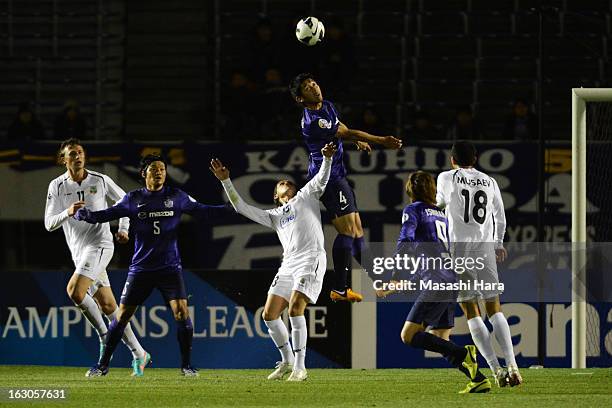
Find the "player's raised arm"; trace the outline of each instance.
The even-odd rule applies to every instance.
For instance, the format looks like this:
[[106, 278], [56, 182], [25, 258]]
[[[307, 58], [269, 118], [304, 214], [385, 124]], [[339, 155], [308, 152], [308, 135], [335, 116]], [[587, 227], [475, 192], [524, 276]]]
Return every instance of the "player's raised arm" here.
[[231, 181], [229, 177], [229, 169], [218, 159], [212, 159], [210, 165], [210, 170], [221, 182], [226, 194], [235, 210], [239, 213], [260, 224], [269, 228], [273, 228], [272, 221], [267, 211], [257, 208], [246, 203], [238, 193]]
[[230, 211], [228, 205], [209, 205], [200, 203], [192, 197], [185, 193], [185, 199], [183, 203], [183, 211], [188, 214], [195, 216], [201, 219], [208, 220], [227, 214]]
[[[107, 188], [107, 197], [111, 200], [116, 204], [126, 195], [125, 191], [118, 186], [110, 177], [104, 176]], [[130, 224], [129, 217], [122, 217], [119, 221], [118, 231], [116, 235], [117, 241], [120, 243], [126, 243], [129, 239], [128, 233]]]
[[80, 208], [84, 207], [85, 203], [84, 201], [77, 201], [67, 208], [62, 208], [54, 183], [51, 183], [49, 186], [45, 208], [45, 217], [44, 215], [45, 228], [49, 231], [53, 231], [61, 227], [63, 223], [75, 214]]
[[331, 172], [333, 157], [337, 149], [334, 143], [328, 143], [320, 150], [324, 158], [322, 165], [318, 172], [300, 191], [303, 194], [313, 195], [318, 200], [323, 194], [328, 183]]
[[402, 146], [402, 141], [392, 136], [378, 136], [372, 135], [366, 132], [354, 129], [350, 129], [344, 124], [340, 122], [337, 130], [336, 137], [348, 141], [363, 142], [381, 145], [386, 148], [393, 149], [400, 149]]
[[104, 223], [124, 217], [129, 217], [130, 213], [129, 196], [126, 194], [120, 202], [111, 207], [104, 210], [96, 211], [91, 211], [84, 207], [79, 209], [74, 216], [76, 220], [88, 222], [89, 224]]

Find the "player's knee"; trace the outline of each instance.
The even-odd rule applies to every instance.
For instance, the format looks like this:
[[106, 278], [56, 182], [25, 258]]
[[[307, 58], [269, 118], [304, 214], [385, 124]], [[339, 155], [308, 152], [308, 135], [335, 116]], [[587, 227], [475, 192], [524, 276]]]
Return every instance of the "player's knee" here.
[[188, 309], [186, 308], [178, 308], [174, 313], [174, 319], [177, 321], [182, 321], [186, 320], [189, 316]]
[[304, 308], [299, 304], [295, 303], [289, 306], [289, 316], [292, 317], [300, 316], [304, 315]]
[[265, 321], [271, 321], [275, 320], [279, 318], [279, 314], [273, 313], [271, 311], [264, 309], [264, 310], [262, 313], [262, 317], [264, 320]]
[[86, 293], [81, 293], [77, 290], [76, 286], [71, 286], [73, 287], [68, 287], [67, 290], [68, 295], [73, 302], [78, 305], [82, 303], [85, 297]]
[[402, 331], [400, 336], [403, 343], [407, 345], [410, 345], [414, 334], [408, 331]]
[[114, 302], [102, 302], [100, 303], [99, 304], [100, 308], [105, 315], [109, 315], [113, 313], [116, 310], [117, 306]]

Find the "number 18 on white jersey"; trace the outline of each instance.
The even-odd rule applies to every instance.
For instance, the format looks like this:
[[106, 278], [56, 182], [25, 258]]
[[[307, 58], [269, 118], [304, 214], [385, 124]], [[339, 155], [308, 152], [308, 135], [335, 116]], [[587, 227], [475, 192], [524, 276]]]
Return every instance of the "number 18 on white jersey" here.
[[503, 203], [497, 182], [491, 177], [473, 168], [460, 168], [440, 173], [437, 180], [437, 203], [439, 207], [445, 209], [449, 224], [451, 242], [494, 242], [501, 245], [505, 234], [506, 222]]

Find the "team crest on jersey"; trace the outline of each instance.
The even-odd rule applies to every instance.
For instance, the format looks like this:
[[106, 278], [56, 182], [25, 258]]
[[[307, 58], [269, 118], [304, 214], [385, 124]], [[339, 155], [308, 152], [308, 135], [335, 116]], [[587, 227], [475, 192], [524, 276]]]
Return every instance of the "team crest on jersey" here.
[[332, 125], [333, 124], [325, 119], [319, 119], [318, 123], [320, 128], [322, 128], [331, 129]]
[[164, 206], [167, 208], [172, 208], [173, 206], [173, 201], [169, 198], [164, 201]]
[[96, 194], [97, 192], [97, 187], [95, 186], [91, 186], [90, 189], [90, 194]]

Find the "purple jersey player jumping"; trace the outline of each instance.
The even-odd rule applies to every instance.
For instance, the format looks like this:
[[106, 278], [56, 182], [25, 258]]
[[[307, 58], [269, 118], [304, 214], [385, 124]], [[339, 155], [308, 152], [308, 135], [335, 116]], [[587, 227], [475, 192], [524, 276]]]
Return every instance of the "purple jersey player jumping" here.
[[[420, 291], [419, 295], [409, 312], [401, 332], [401, 338], [404, 343], [413, 347], [442, 354], [450, 364], [457, 368], [469, 378], [471, 382], [459, 393], [481, 393], [490, 391], [492, 383], [478, 370], [476, 346], [471, 345], [462, 347], [448, 340], [454, 323], [457, 291], [447, 289], [453, 287], [457, 280], [454, 270], [445, 268], [445, 263], [432, 262], [430, 267], [422, 267], [417, 271], [411, 271], [413, 279], [418, 279], [421, 283], [432, 282], [444, 290], [425, 289]], [[423, 256], [431, 259], [448, 258], [448, 222], [444, 212], [436, 206], [436, 186], [433, 176], [423, 171], [418, 171], [409, 175], [405, 191], [413, 202], [404, 209], [402, 216], [402, 225], [399, 237], [397, 250], [399, 254], [407, 254], [411, 256]], [[377, 290], [377, 296], [384, 297], [393, 291]]]
[[[228, 206], [210, 206], [201, 204], [180, 189], [165, 186], [166, 172], [166, 162], [158, 155], [149, 155], [142, 159], [141, 175], [145, 180], [146, 187], [127, 193], [119, 203], [105, 210], [92, 212], [86, 208], [81, 208], [75, 215], [75, 219], [92, 223], [102, 223], [128, 216], [131, 222], [131, 231], [135, 236], [135, 249], [122, 295], [119, 309], [116, 319], [111, 322], [105, 341], [105, 350], [99, 362], [90, 371], [90, 376], [102, 376], [108, 373], [110, 359], [126, 327], [138, 306], [144, 302], [155, 288], [159, 290], [171, 308], [177, 324], [177, 335], [182, 358], [181, 373], [186, 376], [197, 376], [199, 371], [191, 366], [191, 353], [193, 333], [193, 326], [188, 312], [186, 291], [183, 279], [181, 261], [177, 244], [177, 232], [182, 212], [209, 219], [229, 210]], [[140, 362], [140, 371], [152, 360], [147, 352]]]
[[362, 131], [350, 129], [340, 121], [338, 113], [332, 102], [323, 99], [321, 89], [311, 74], [303, 73], [293, 79], [290, 85], [291, 94], [295, 101], [304, 107], [301, 125], [301, 132], [310, 154], [308, 175], [309, 179], [316, 175], [323, 161], [321, 150], [328, 142], [337, 142], [337, 151], [334, 155], [330, 178], [325, 192], [321, 199], [326, 208], [332, 215], [332, 222], [338, 233], [333, 245], [332, 254], [334, 265], [334, 278], [333, 289], [330, 294], [331, 300], [362, 301], [362, 296], [350, 289], [349, 280], [353, 256], [362, 266], [366, 267], [367, 249], [363, 236], [363, 231], [354, 193], [346, 179], [346, 170], [343, 159], [343, 141], [354, 142], [359, 150], [371, 152], [370, 143], [382, 145], [386, 148], [401, 149], [402, 141], [392, 136], [375, 136]]

